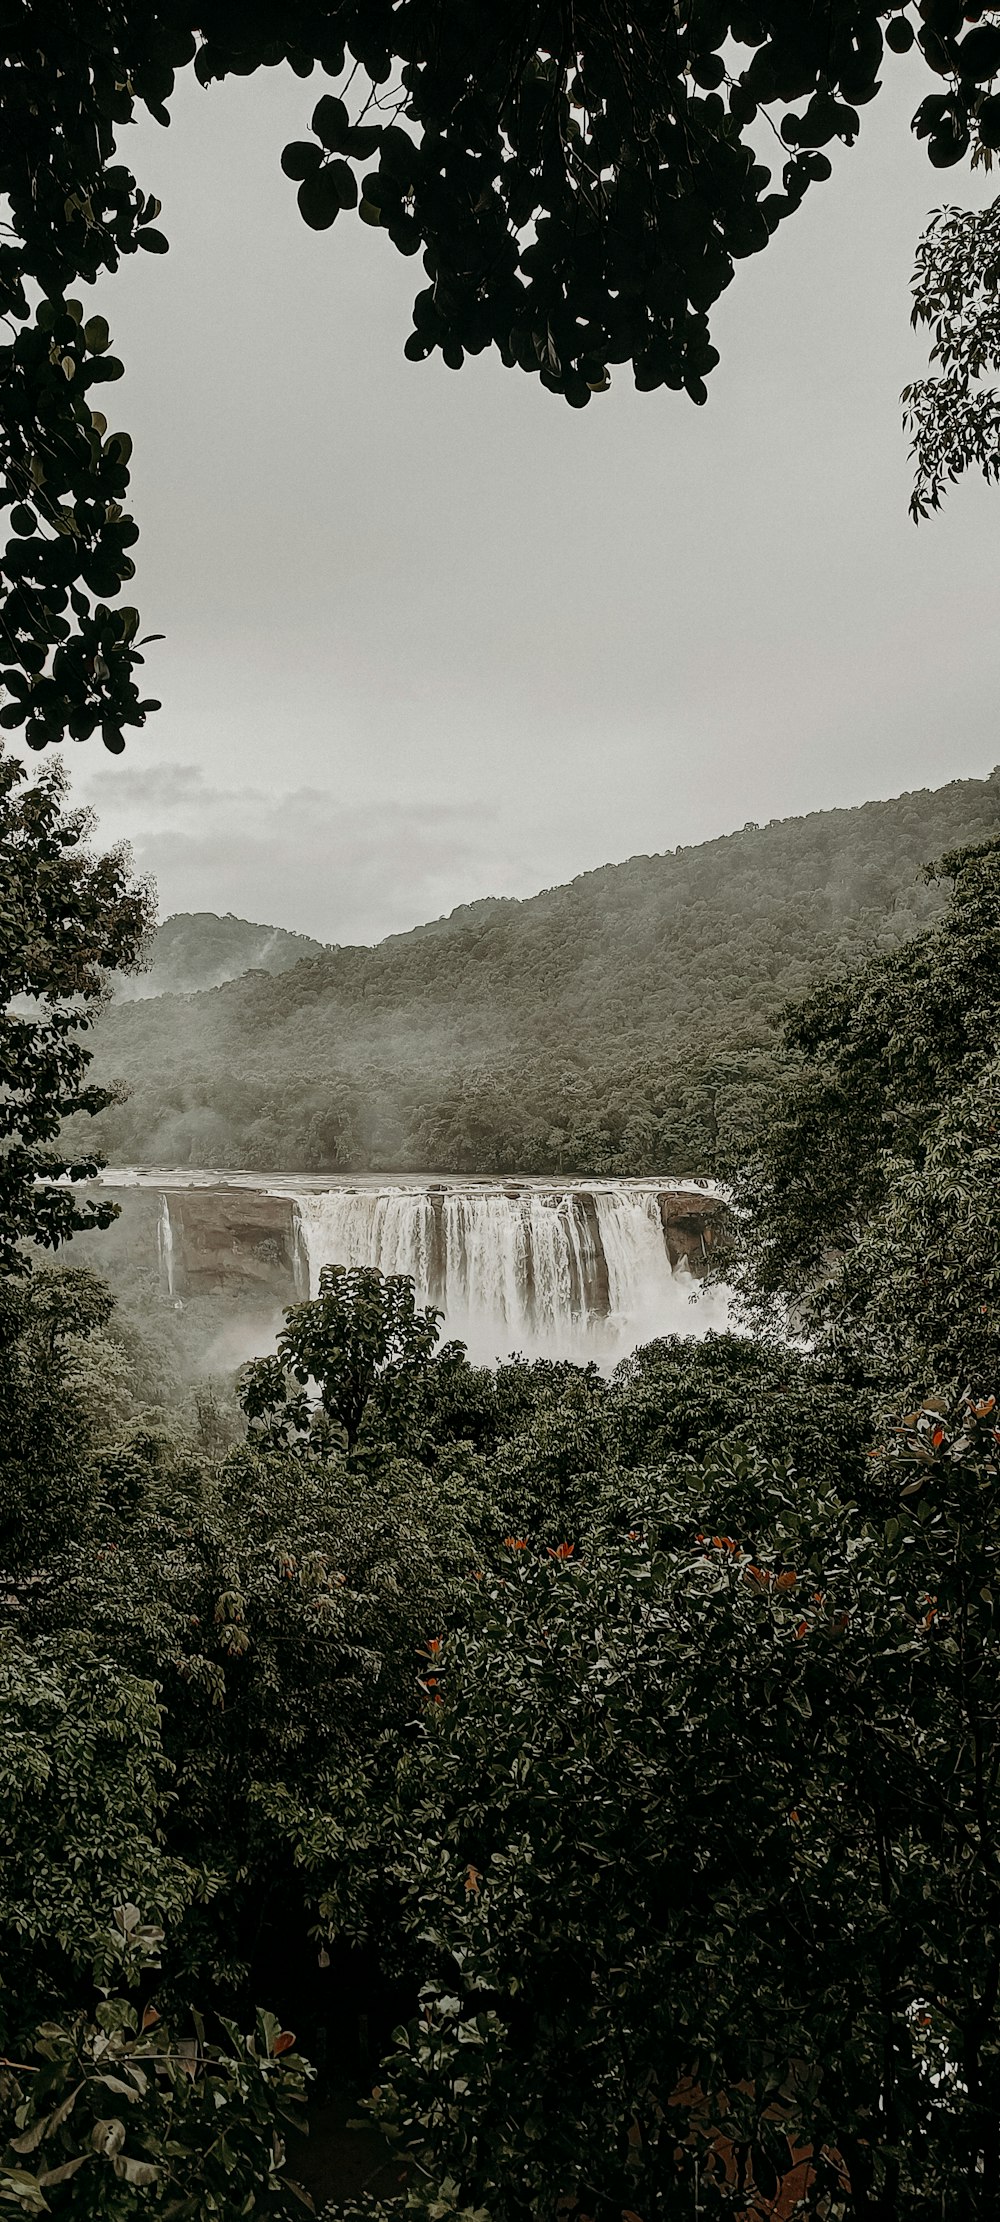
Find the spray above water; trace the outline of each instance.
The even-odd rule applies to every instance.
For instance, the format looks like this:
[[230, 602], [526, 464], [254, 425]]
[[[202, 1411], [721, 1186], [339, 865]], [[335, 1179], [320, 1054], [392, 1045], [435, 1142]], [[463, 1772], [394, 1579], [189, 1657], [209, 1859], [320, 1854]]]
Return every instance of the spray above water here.
[[619, 1181], [562, 1187], [428, 1184], [293, 1191], [302, 1261], [313, 1294], [324, 1264], [368, 1265], [414, 1277], [418, 1302], [434, 1304], [445, 1314], [444, 1337], [464, 1341], [475, 1361], [490, 1362], [513, 1353], [612, 1363], [640, 1344], [669, 1333], [698, 1337], [727, 1325], [727, 1293], [721, 1285], [703, 1286], [684, 1255], [672, 1263], [659, 1185]]

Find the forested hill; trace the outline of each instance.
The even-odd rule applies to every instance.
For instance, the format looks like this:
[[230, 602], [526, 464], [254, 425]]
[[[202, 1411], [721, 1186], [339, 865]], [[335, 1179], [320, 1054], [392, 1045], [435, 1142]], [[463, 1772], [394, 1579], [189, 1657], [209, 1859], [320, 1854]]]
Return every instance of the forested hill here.
[[1000, 830], [1000, 768], [987, 779], [752, 828], [698, 846], [602, 868], [527, 901], [487, 901], [372, 948], [324, 949], [276, 977], [256, 972], [194, 997], [172, 995], [111, 1008], [98, 1035], [98, 1072], [125, 1078], [132, 1093], [98, 1122], [110, 1161], [284, 1169], [706, 1173], [743, 1129], [769, 1070], [780, 1010], [818, 978], [905, 938], [940, 909], [944, 892], [921, 878], [923, 864], [950, 848]]
[[120, 999], [144, 999], [170, 993], [186, 995], [221, 985], [254, 969], [274, 974], [283, 973], [306, 958], [322, 954], [324, 945], [302, 934], [242, 919], [232, 914], [182, 913], [167, 918], [154, 932], [148, 955], [148, 969], [140, 974], [119, 977], [114, 990]]

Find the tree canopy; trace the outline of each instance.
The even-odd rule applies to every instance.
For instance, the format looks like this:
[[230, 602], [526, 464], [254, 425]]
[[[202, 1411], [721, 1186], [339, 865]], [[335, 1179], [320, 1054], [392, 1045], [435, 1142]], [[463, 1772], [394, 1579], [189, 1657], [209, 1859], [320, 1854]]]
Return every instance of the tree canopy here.
[[136, 968], [152, 921], [152, 888], [134, 877], [126, 848], [95, 855], [87, 842], [92, 823], [86, 811], [63, 808], [66, 776], [56, 764], [29, 784], [22, 764], [0, 748], [0, 1272], [16, 1271], [23, 1239], [54, 1245], [75, 1229], [109, 1222], [115, 1207], [83, 1199], [64, 1184], [65, 1175], [83, 1179], [102, 1163], [91, 1148], [67, 1155], [60, 1145], [61, 1123], [74, 1112], [91, 1117], [110, 1103], [111, 1094], [87, 1081], [91, 1053], [83, 1040], [108, 989], [113, 968]]
[[0, 498], [11, 522], [0, 605], [0, 720], [35, 746], [99, 732], [113, 752], [157, 704], [140, 687], [139, 611], [114, 601], [133, 576], [138, 524], [126, 511], [131, 441], [94, 403], [123, 373], [107, 323], [76, 296], [137, 251], [166, 252], [160, 205], [119, 158], [119, 135], [142, 109], [166, 125], [177, 73], [191, 68], [203, 85], [285, 62], [304, 80], [316, 71], [335, 85], [312, 104], [308, 133], [280, 158], [306, 223], [324, 230], [349, 209], [424, 266], [406, 353], [416, 361], [439, 349], [450, 368], [489, 347], [577, 407], [607, 388], [613, 365], [630, 362], [640, 388], [677, 387], [701, 404], [717, 357], [707, 315], [736, 272], [832, 169], [826, 146], [854, 141], [887, 57], [917, 43], [934, 81], [913, 122], [938, 168], [1000, 142], [1000, 98], [990, 90], [1000, 57], [996, 8], [950, 0], [758, 0], [640, 0], [625, 10], [614, 0], [540, 0], [516, 10], [497, 0], [469, 9], [464, 0], [203, 0], [6, 0], [0, 92], [0, 185], [10, 220], [0, 251], [0, 310], [11, 336], [0, 345]]
[[822, 984], [788, 1016], [768, 1116], [736, 1177], [736, 1196], [747, 1235], [750, 1281], [757, 1297], [785, 1301], [808, 1331], [837, 1346], [840, 1360], [893, 1395], [956, 1389], [989, 1376], [996, 1361], [996, 1296], [1000, 1281], [1000, 1220], [996, 1210], [998, 954], [1000, 950], [1000, 842], [994, 839], [941, 858], [934, 875], [952, 880], [949, 903], [940, 920], [895, 951], [879, 953], [852, 972]]
[[[428, 1364], [438, 1338], [441, 1315], [433, 1307], [421, 1312], [415, 1307], [412, 1281], [396, 1276], [385, 1279], [379, 1271], [333, 1263], [322, 1267], [317, 1298], [288, 1310], [274, 1357], [255, 1360], [243, 1376], [240, 1400], [245, 1416], [275, 1440], [294, 1443], [305, 1438], [320, 1456], [336, 1443], [353, 1453], [370, 1407], [376, 1400], [382, 1425], [398, 1436], [408, 1392]], [[318, 1398], [309, 1397], [309, 1383], [317, 1385]]]

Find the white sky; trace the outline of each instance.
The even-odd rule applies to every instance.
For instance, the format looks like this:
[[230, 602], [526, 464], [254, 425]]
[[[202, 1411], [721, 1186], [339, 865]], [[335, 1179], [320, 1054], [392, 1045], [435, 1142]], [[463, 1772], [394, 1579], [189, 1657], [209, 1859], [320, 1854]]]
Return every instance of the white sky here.
[[76, 792], [97, 804], [105, 837], [127, 836], [160, 883], [161, 909], [228, 909], [339, 941], [375, 939], [486, 893], [527, 894], [608, 860], [694, 842], [744, 824], [985, 773], [1000, 756], [995, 561], [1000, 495], [970, 481], [919, 531], [907, 519], [909, 469], [897, 395], [925, 358], [908, 324], [912, 250], [929, 206], [991, 195], [981, 174], [933, 171], [906, 127], [926, 76], [896, 62], [852, 149], [761, 256], [743, 264], [712, 320], [723, 358], [701, 412], [673, 394], [637, 395], [622, 368], [610, 393], [578, 413], [488, 356], [456, 373], [401, 357], [421, 266], [347, 215], [326, 235], [307, 231], [278, 163], [284, 141], [303, 134], [324, 82], [273, 72], [205, 90], [183, 83], [168, 133], [147, 122], [122, 147], [162, 204], [169, 257], [136, 256], [98, 295], [129, 375], [106, 392], [112, 418], [132, 431], [143, 628], [169, 636], [149, 653], [147, 684], [165, 708], [115, 761], [95, 741], [72, 753]]

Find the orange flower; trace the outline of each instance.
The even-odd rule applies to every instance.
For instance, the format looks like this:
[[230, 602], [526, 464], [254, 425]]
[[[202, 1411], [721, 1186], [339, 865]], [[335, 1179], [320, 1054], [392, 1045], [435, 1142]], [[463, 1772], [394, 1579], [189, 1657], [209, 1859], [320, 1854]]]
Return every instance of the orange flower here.
[[505, 1547], [518, 1551], [527, 1549], [528, 1545], [526, 1539], [518, 1539], [511, 1537], [504, 1538]]
[[775, 1586], [780, 1591], [786, 1591], [794, 1587], [797, 1581], [797, 1573], [792, 1569], [777, 1576]]
[[554, 1549], [548, 1548], [548, 1555], [555, 1559], [564, 1560], [573, 1555], [574, 1545], [563, 1542]]

